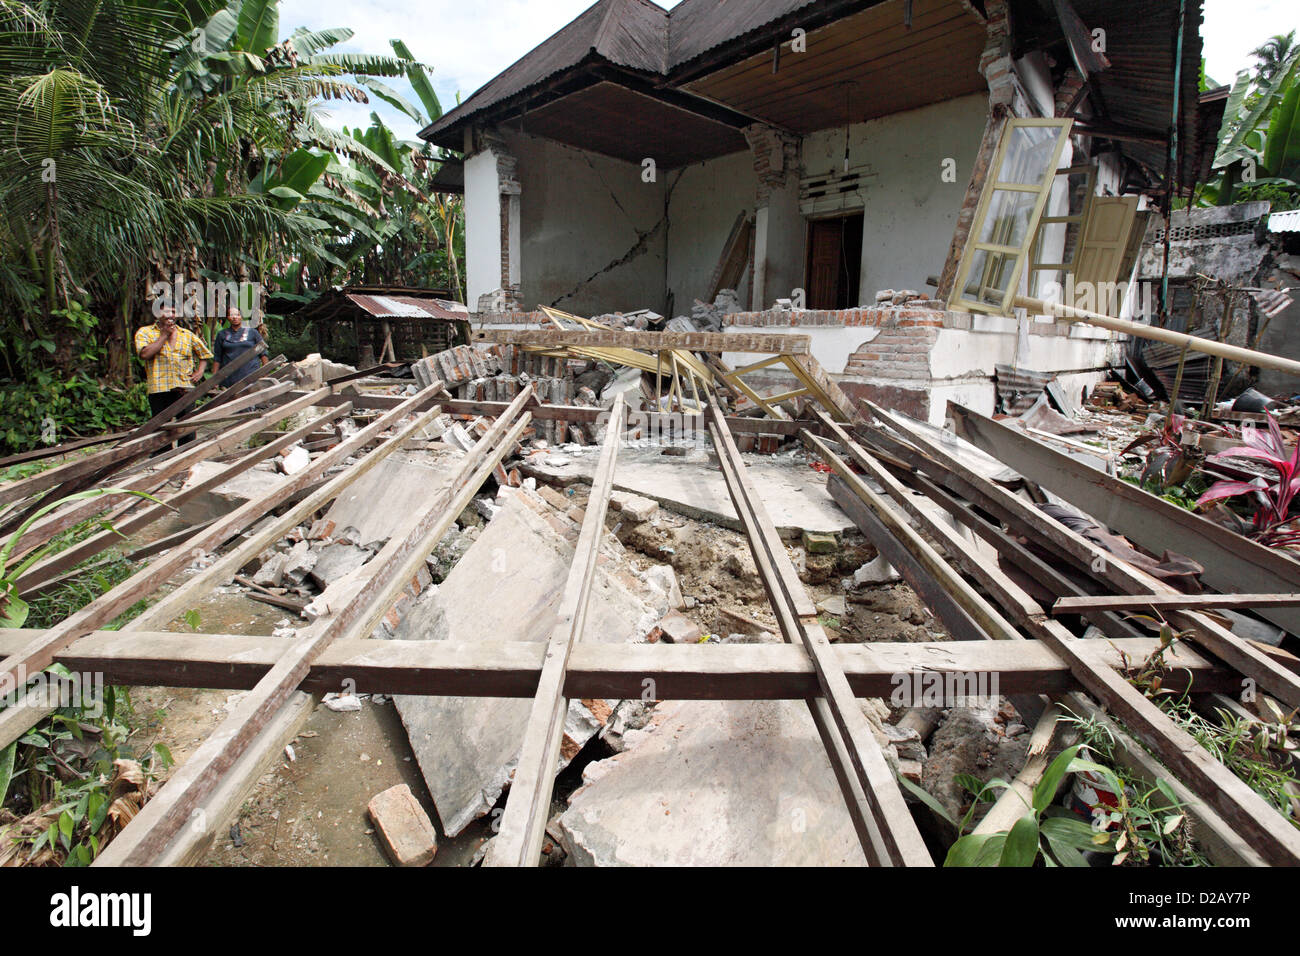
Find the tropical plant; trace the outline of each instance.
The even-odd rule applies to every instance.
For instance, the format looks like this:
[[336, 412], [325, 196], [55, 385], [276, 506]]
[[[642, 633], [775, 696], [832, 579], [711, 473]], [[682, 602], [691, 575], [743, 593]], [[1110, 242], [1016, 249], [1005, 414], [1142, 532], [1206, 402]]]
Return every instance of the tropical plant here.
[[[130, 341], [151, 281], [185, 280], [260, 283], [268, 289], [292, 275], [299, 294], [352, 266], [336, 249], [384, 249], [385, 240], [411, 225], [402, 268], [443, 248], [435, 215], [424, 215], [425, 185], [439, 158], [422, 144], [410, 144], [409, 154], [329, 127], [318, 108], [326, 101], [401, 101], [379, 78], [405, 77], [421, 99], [425, 118], [440, 114], [427, 72], [398, 41], [391, 56], [341, 53], [333, 49], [353, 35], [347, 29], [299, 30], [281, 40], [277, 0], [0, 0], [0, 199], [7, 213], [0, 223], [0, 347], [16, 383], [36, 368], [52, 368], [60, 377], [77, 370], [122, 382], [132, 374]], [[79, 359], [75, 344], [90, 337], [108, 347], [102, 362]], [[398, 196], [421, 200], [396, 228], [388, 207], [406, 202]], [[78, 311], [105, 318], [90, 333], [79, 330], [72, 317]], [[46, 355], [19, 352], [28, 339], [53, 346]], [[447, 248], [454, 248], [456, 231], [443, 224]]]
[[1216, 178], [1199, 190], [1200, 201], [1221, 206], [1248, 200], [1260, 190], [1271, 190], [1284, 206], [1300, 202], [1300, 128], [1297, 124], [1300, 107], [1300, 49], [1294, 45], [1294, 35], [1275, 37], [1253, 52], [1259, 60], [1255, 73], [1243, 70], [1238, 75], [1228, 96], [1213, 165]]
[[1292, 452], [1287, 449], [1280, 429], [1274, 417], [1267, 413], [1268, 429], [1265, 433], [1250, 424], [1242, 427], [1243, 446], [1231, 448], [1210, 457], [1208, 461], [1222, 461], [1234, 458], [1245, 458], [1261, 461], [1277, 473], [1277, 477], [1270, 481], [1262, 477], [1247, 481], [1225, 479], [1217, 482], [1198, 498], [1196, 507], [1201, 508], [1213, 502], [1247, 496], [1255, 502], [1256, 506], [1250, 525], [1239, 522], [1237, 530], [1269, 547], [1289, 547], [1300, 545], [1300, 530], [1293, 526], [1290, 513], [1292, 501], [1300, 488], [1300, 444]]

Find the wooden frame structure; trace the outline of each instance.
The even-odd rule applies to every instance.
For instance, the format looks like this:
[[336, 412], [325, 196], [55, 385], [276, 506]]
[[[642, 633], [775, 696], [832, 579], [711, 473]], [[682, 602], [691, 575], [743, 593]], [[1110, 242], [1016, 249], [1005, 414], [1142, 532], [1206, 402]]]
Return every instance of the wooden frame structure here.
[[[833, 399], [808, 422], [783, 423], [831, 466], [830, 494], [926, 602], [957, 641], [943, 644], [832, 646], [751, 479], [731, 433], [743, 420], [728, 419], [712, 393], [706, 423], [784, 644], [713, 647], [588, 644], [581, 637], [620, 444], [627, 424], [621, 398], [611, 412], [574, 557], [548, 641], [528, 644], [374, 641], [368, 635], [411, 582], [417, 568], [535, 416], [583, 420], [596, 410], [538, 405], [530, 389], [510, 403], [442, 402], [434, 387], [407, 400], [341, 396], [329, 387], [304, 394], [279, 389], [276, 408], [161, 464], [162, 469], [232, 447], [233, 437], [266, 428], [268, 418], [316, 407], [329, 410], [292, 436], [365, 406], [381, 410], [377, 419], [274, 492], [198, 529], [122, 584], [48, 631], [0, 632], [0, 681], [10, 685], [54, 663], [102, 673], [112, 682], [248, 689], [250, 693], [97, 859], [96, 865], [192, 863], [308, 710], [312, 695], [347, 686], [367, 692], [532, 698], [533, 706], [499, 832], [484, 862], [491, 866], [538, 863], [568, 697], [637, 697], [649, 676], [663, 699], [805, 699], [868, 864], [930, 866], [935, 863], [856, 699], [884, 695], [899, 682], [947, 672], [993, 674], [1029, 719], [1042, 712], [1048, 729], [1057, 707], [1118, 718], [1147, 751], [1127, 757], [1141, 772], [1170, 780], [1222, 860], [1272, 865], [1300, 863], [1300, 834], [1257, 794], [1199, 746], [1123, 676], [1124, 660], [1152, 654], [1160, 642], [1138, 633], [1115, 612], [1145, 602], [1161, 605], [1190, 636], [1171, 653], [1170, 685], [1203, 692], [1232, 692], [1245, 677], [1292, 707], [1300, 701], [1300, 670], [1293, 658], [1240, 640], [1166, 589], [969, 469], [942, 444], [907, 420], [864, 402], [872, 421], [838, 422]], [[312, 515], [445, 410], [494, 415], [496, 421], [399, 533], [348, 582], [339, 600], [293, 640], [159, 632], [205, 590], [231, 580], [248, 560]], [[1098, 624], [1113, 640], [1082, 640], [989, 559], [989, 548], [1058, 595], [1067, 611]], [[235, 545], [119, 632], [103, 626], [189, 565], [194, 548], [212, 553], [234, 538]], [[49, 709], [13, 708], [0, 712], [0, 747], [24, 733]], [[1017, 537], [1047, 542], [1074, 567], [1069, 575], [1035, 557]], [[225, 476], [273, 453], [279, 443], [244, 454], [218, 474]], [[1229, 604], [1286, 608], [1292, 601], [1242, 594]], [[156, 504], [125, 519], [136, 530], [162, 514]], [[974, 538], [958, 534], [940, 513], [956, 519]], [[1096, 586], [1121, 590], [1123, 595], [1093, 595]]]

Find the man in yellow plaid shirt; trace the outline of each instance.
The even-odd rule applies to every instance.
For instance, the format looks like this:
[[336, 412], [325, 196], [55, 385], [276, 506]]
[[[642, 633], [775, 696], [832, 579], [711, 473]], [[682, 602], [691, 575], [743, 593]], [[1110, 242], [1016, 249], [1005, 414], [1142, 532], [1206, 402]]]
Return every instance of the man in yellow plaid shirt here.
[[[202, 379], [212, 354], [201, 338], [177, 324], [175, 309], [164, 305], [154, 323], [144, 326], [137, 331], [134, 342], [137, 353], [146, 365], [148, 399], [152, 415], [156, 415], [184, 395], [191, 386]], [[192, 432], [177, 441], [182, 444], [194, 439], [196, 435]]]

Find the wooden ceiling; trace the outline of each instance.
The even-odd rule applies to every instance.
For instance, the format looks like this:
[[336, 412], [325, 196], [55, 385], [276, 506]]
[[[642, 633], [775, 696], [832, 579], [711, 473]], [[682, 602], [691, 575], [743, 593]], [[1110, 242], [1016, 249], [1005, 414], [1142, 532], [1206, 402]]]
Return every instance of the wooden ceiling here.
[[789, 42], [783, 44], [777, 73], [772, 73], [773, 54], [766, 52], [687, 84], [686, 90], [777, 126], [803, 133], [859, 122], [988, 89], [977, 65], [986, 41], [985, 24], [960, 0], [914, 0], [910, 30], [904, 24], [904, 0], [891, 0], [806, 35], [806, 53], [791, 52]]
[[606, 80], [555, 100], [525, 115], [520, 123], [524, 132], [639, 164], [646, 158], [653, 158], [660, 169], [669, 169], [747, 149], [747, 144], [742, 134], [733, 128]]

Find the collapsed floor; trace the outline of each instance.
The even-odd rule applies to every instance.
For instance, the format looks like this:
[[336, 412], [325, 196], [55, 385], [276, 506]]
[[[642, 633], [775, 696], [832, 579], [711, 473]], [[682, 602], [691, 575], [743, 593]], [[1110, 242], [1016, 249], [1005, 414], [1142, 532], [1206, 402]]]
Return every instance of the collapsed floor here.
[[[149, 622], [154, 630], [266, 636], [291, 647], [352, 605], [376, 566], [403, 568], [370, 616], [375, 638], [449, 643], [546, 641], [581, 542], [593, 485], [610, 484], [584, 640], [631, 645], [778, 645], [784, 629], [753, 547], [752, 516], [738, 508], [729, 468], [740, 461], [814, 610], [816, 628], [834, 645], [919, 645], [941, 671], [941, 642], [964, 639], [987, 594], [1006, 604], [1010, 586], [992, 573], [1015, 548], [965, 515], [916, 496], [898, 499], [912, 516], [882, 539], [841, 493], [850, 475], [824, 476], [849, 445], [837, 425], [800, 403], [790, 408], [798, 428], [834, 442], [807, 448], [792, 440], [798, 430], [757, 422], [729, 467], [712, 435], [625, 436], [617, 472], [602, 470], [605, 438], [595, 419], [551, 417], [506, 427], [530, 391], [532, 372], [479, 359], [484, 364], [426, 363], [413, 385], [392, 384], [339, 370], [347, 383], [298, 394], [296, 411], [278, 430], [256, 432], [274, 451], [229, 481], [221, 463], [260, 454], [238, 440], [171, 476], [155, 492], [183, 504], [179, 514], [132, 538], [133, 553], [172, 554], [191, 579], [211, 578], [224, 560], [230, 573], [196, 605], [162, 601]], [[661, 702], [652, 685], [640, 697], [580, 698], [567, 703], [542, 851], [549, 864], [847, 864], [869, 862], [818, 728], [804, 704], [789, 700], [696, 699]], [[527, 698], [350, 693], [346, 681], [320, 701], [298, 692], [276, 747], [268, 747], [221, 824], [187, 850], [186, 861], [212, 864], [379, 863], [399, 856], [372, 800], [404, 786], [427, 819], [406, 836], [429, 844], [406, 862], [472, 865], [488, 855], [506, 808], [534, 703]], [[1038, 741], [1042, 704], [1022, 690], [1016, 695], [906, 707], [869, 695], [855, 704], [892, 771], [924, 788], [950, 817], [971, 807], [971, 786], [1024, 774], [1033, 757], [1066, 749], [1063, 736]], [[245, 692], [145, 689], [139, 707], [181, 763], [248, 703]], [[461, 390], [450, 411], [412, 420], [398, 448], [317, 508], [293, 504], [367, 460], [346, 450], [439, 382]], [[608, 409], [608, 399], [644, 386], [645, 377], [591, 376], [589, 363], [551, 361], [545, 368], [570, 414]], [[1137, 429], [1131, 416], [1093, 411], [1076, 416], [1102, 438], [1085, 447], [1078, 433], [1035, 405], [1026, 415], [1025, 430], [1076, 454], [1114, 448]], [[913, 554], [945, 550], [980, 586], [954, 612], [944, 594], [903, 584], [890, 558], [918, 585], [954, 572], [932, 567], [921, 577], [904, 550], [881, 555], [870, 541], [900, 541], [914, 535]], [[247, 554], [236, 563], [201, 549], [186, 568], [191, 541], [166, 547], [187, 530], [197, 534], [278, 495], [285, 520], [268, 515], [242, 536]], [[430, 499], [448, 500], [461, 494], [442, 531], [408, 560], [392, 548]], [[953, 839], [940, 817], [913, 799], [910, 812], [934, 853]], [[1007, 480], [1005, 464], [946, 437], [945, 446], [980, 475]], [[1090, 615], [1110, 636], [1137, 638], [1141, 631]], [[912, 436], [913, 445], [941, 458], [933, 430]], [[1223, 859], [1252, 860], [1249, 848], [1213, 846]], [[1219, 676], [1190, 649], [1177, 652], [1199, 673]], [[878, 496], [905, 470], [866, 479]], [[218, 446], [225, 425], [205, 426], [199, 436]], [[1015, 629], [994, 616], [978, 624], [986, 632]], [[1049, 587], [1020, 575], [1031, 593], [1060, 596]], [[495, 443], [500, 456], [484, 466], [480, 454]], [[1295, 671], [1284, 649], [1269, 658]], [[314, 485], [298, 480], [326, 463]]]

